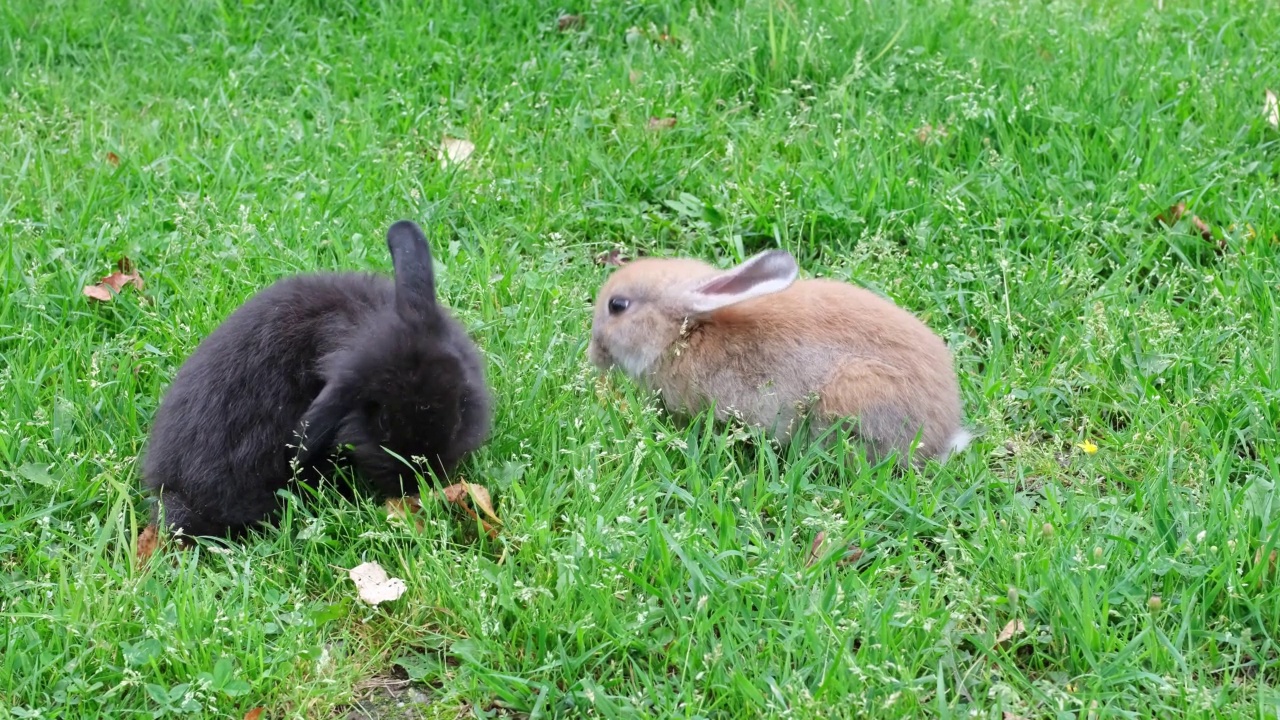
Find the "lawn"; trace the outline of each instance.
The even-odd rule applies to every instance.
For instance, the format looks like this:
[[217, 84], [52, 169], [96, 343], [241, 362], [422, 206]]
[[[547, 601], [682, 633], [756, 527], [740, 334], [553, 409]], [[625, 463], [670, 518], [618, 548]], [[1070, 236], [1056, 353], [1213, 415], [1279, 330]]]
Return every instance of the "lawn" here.
[[[1259, 0], [873, 0], [486, 2], [9, 0], [0, 7], [0, 688], [0, 717], [343, 717], [356, 702], [417, 700], [420, 717], [1276, 717], [1280, 710], [1280, 603], [1275, 555], [1280, 535], [1280, 133], [1264, 108], [1267, 88], [1280, 92], [1280, 5]], [[494, 437], [460, 472], [490, 490], [503, 523], [495, 540], [456, 507], [427, 499], [417, 528], [371, 500], [300, 488], [274, 529], [134, 564], [134, 539], [150, 511], [138, 463], [160, 395], [195, 344], [257, 289], [294, 272], [345, 269], [390, 272], [385, 227], [406, 216], [422, 223], [437, 253], [440, 297], [475, 333], [497, 401]], [[948, 463], [902, 472], [845, 459], [846, 445], [774, 447], [743, 427], [677, 422], [620, 377], [600, 378], [585, 359], [592, 298], [609, 271], [600, 254], [694, 255], [725, 266], [770, 246], [792, 250], [806, 275], [842, 278], [874, 289], [919, 315], [953, 347], [975, 444]], [[369, 560], [407, 583], [403, 597], [374, 607], [361, 603], [346, 570]], [[145, 282], [101, 303], [82, 293], [128, 257]], [[475, 145], [466, 162], [441, 162], [446, 137]]]

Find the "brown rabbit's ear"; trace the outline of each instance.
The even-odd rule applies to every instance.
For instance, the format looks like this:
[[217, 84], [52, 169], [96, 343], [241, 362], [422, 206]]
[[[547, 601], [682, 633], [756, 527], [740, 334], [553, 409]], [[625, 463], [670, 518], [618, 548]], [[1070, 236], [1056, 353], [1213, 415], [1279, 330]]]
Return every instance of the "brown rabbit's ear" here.
[[758, 254], [732, 269], [717, 275], [686, 292], [683, 298], [685, 309], [699, 315], [754, 298], [783, 291], [794, 282], [798, 274], [797, 262], [786, 250], [770, 250]]

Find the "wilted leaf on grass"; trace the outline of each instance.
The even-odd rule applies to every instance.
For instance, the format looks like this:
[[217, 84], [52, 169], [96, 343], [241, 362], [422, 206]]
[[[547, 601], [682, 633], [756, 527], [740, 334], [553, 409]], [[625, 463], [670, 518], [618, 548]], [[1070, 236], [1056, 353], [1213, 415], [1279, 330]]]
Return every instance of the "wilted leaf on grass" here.
[[105, 157], [107, 162], [113, 166], [119, 166], [120, 162], [120, 158], [116, 153], [112, 152], [107, 152]]
[[497, 538], [497, 530], [488, 522], [484, 518], [480, 518], [467, 504], [468, 499], [496, 524], [500, 525], [501, 521], [493, 510], [490, 493], [482, 486], [464, 481], [460, 481], [440, 491], [443, 498], [448, 502], [462, 508], [471, 518], [479, 520], [487, 533], [493, 538]]
[[619, 267], [625, 264], [629, 259], [621, 253], [620, 249], [615, 248], [607, 252], [596, 255], [594, 260], [597, 265], [605, 265]]
[[159, 543], [158, 529], [154, 524], [150, 524], [139, 533], [136, 544], [136, 558], [139, 565], [145, 564], [150, 558], [158, 547]]
[[248, 711], [244, 716], [243, 720], [260, 720], [264, 709], [259, 706]]
[[[1200, 234], [1203, 239], [1212, 242], [1214, 239], [1212, 230], [1209, 225], [1198, 217], [1193, 215], [1191, 219], [1192, 224]], [[1225, 240], [1218, 243], [1221, 246], [1225, 246]]]
[[[1257, 580], [1257, 584], [1260, 588], [1269, 576], [1275, 573], [1276, 569], [1278, 556], [1280, 553], [1276, 550], [1271, 550], [1267, 558], [1266, 566], [1259, 575]], [[1255, 552], [1254, 561], [1255, 568], [1263, 565], [1263, 554], [1264, 548], [1261, 547]]]
[[997, 646], [1005, 644], [1009, 642], [1016, 636], [1023, 634], [1025, 631], [1025, 626], [1022, 620], [1016, 619], [1008, 622], [1004, 627], [996, 638], [995, 642]]
[[[1269, 554], [1269, 570], [1274, 570], [1276, 566], [1278, 554], [1278, 550], [1272, 550]], [[1263, 548], [1259, 548], [1255, 553], [1254, 561], [1255, 565], [1262, 565]]]
[[860, 547], [851, 544], [846, 550], [844, 556], [836, 563], [841, 566], [854, 564], [861, 560], [864, 554], [864, 550]]
[[[390, 520], [408, 523], [413, 515], [422, 508], [420, 497], [411, 495], [400, 498], [392, 498], [387, 500], [384, 505]], [[413, 517], [415, 527], [420, 531], [425, 527], [421, 518]]]
[[361, 600], [371, 605], [376, 605], [383, 602], [392, 601], [400, 597], [408, 588], [402, 579], [389, 577], [384, 569], [377, 562], [366, 562], [348, 571], [350, 579], [355, 583]]
[[[1185, 203], [1179, 202], [1157, 216], [1155, 221], [1167, 227], [1171, 227], [1184, 217], [1187, 209]], [[1198, 216], [1192, 215], [1190, 222], [1204, 240], [1214, 242], [1212, 228]], [[1217, 243], [1220, 248], [1225, 248], [1225, 239]]]
[[1182, 218], [1186, 211], [1186, 204], [1179, 202], [1157, 216], [1156, 221], [1166, 226], [1172, 226]]
[[[843, 551], [837, 550], [841, 557], [835, 562], [837, 566], [843, 567], [857, 564], [864, 556], [864, 551], [860, 546], [849, 544]], [[825, 531], [819, 531], [812, 542], [805, 565], [807, 567], [811, 567], [822, 559], [826, 538]]]
[[1268, 88], [1265, 92], [1264, 112], [1264, 116], [1267, 122], [1275, 129], [1280, 129], [1280, 101], [1275, 93]]
[[569, 14], [562, 14], [557, 21], [557, 27], [562, 32], [571, 30], [580, 29], [585, 25], [585, 20], [581, 15]]
[[947, 137], [949, 133], [945, 126], [940, 125], [936, 127], [930, 124], [925, 124], [916, 131], [916, 140], [922, 144], [926, 144], [933, 139], [943, 139]]
[[129, 258], [123, 257], [117, 261], [117, 271], [105, 277], [98, 284], [84, 287], [83, 294], [88, 297], [103, 302], [108, 302], [126, 286], [131, 285], [139, 290], [143, 290], [143, 282], [141, 276], [135, 271]]
[[648, 122], [647, 126], [649, 130], [662, 130], [674, 128], [678, 120], [674, 117], [651, 117]]
[[820, 559], [822, 547], [825, 540], [825, 531], [819, 531], [814, 537], [806, 563], [806, 567], [810, 567]]
[[441, 143], [440, 152], [440, 159], [443, 165], [466, 165], [475, 150], [475, 145], [469, 140], [444, 137]]

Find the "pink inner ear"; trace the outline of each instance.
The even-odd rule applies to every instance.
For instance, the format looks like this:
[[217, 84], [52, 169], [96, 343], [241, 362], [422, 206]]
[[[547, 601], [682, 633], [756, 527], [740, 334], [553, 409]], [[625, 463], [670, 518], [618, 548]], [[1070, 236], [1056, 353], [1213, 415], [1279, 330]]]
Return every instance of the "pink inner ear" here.
[[731, 275], [717, 278], [703, 285], [698, 291], [707, 294], [717, 294], [735, 291], [733, 287], [734, 281], [741, 278]]
[[737, 294], [749, 291], [759, 285], [764, 283], [777, 281], [785, 273], [771, 257], [765, 256], [748, 263], [736, 269], [709, 281], [699, 288], [699, 292], [706, 294]]

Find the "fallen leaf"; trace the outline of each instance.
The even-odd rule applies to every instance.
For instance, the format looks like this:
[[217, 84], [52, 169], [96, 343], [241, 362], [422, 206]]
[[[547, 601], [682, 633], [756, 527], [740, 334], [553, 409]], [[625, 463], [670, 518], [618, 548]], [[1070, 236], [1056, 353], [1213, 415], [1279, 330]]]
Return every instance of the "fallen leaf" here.
[[119, 166], [120, 162], [119, 156], [113, 152], [107, 152], [105, 157], [107, 162], [113, 166]]
[[620, 267], [626, 263], [628, 259], [622, 255], [620, 249], [615, 248], [607, 252], [596, 255], [594, 259], [595, 263], [599, 265], [606, 265]]
[[[1184, 217], [1187, 209], [1185, 203], [1179, 202], [1157, 216], [1155, 221], [1166, 226], [1171, 227]], [[1204, 221], [1197, 216], [1191, 215], [1191, 223], [1205, 241], [1214, 242], [1213, 229]], [[1217, 242], [1219, 248], [1226, 248], [1225, 239]]]
[[441, 490], [442, 497], [449, 503], [456, 505], [461, 508], [471, 517], [480, 521], [485, 530], [491, 537], [496, 538], [498, 534], [496, 529], [488, 522], [471, 509], [465, 501], [468, 499], [495, 523], [500, 525], [501, 521], [493, 511], [489, 492], [482, 486], [464, 481], [460, 481]]
[[1172, 226], [1182, 218], [1186, 211], [1186, 204], [1179, 202], [1157, 216], [1156, 221], [1167, 226]]
[[641, 71], [632, 69], [629, 73], [629, 80], [632, 85], [638, 83], [642, 76]]
[[858, 562], [863, 557], [864, 553], [863, 549], [854, 545], [850, 545], [843, 557], [836, 563], [841, 566], [853, 564]]
[[[416, 512], [421, 509], [421, 499], [417, 496], [406, 496], [402, 498], [392, 498], [387, 500], [384, 505], [387, 512], [389, 520], [407, 523]], [[414, 524], [418, 530], [422, 530], [425, 526], [421, 518], [413, 518]]]
[[[1263, 582], [1265, 577], [1275, 572], [1279, 553], [1277, 550], [1273, 550], [1269, 553], [1266, 571], [1259, 576], [1258, 581], [1259, 587]], [[1254, 562], [1254, 566], [1261, 566], [1263, 562], [1263, 548], [1260, 547], [1255, 553]]]
[[1015, 619], [1008, 622], [996, 638], [995, 642], [997, 646], [1006, 644], [1016, 636], [1025, 632], [1025, 626], [1022, 620]]
[[263, 708], [257, 707], [248, 711], [244, 716], [243, 720], [260, 720], [263, 713]]
[[1264, 115], [1268, 123], [1275, 129], [1280, 129], [1280, 101], [1275, 93], [1268, 88], [1265, 92]]
[[563, 32], [582, 28], [585, 23], [584, 19], [581, 15], [569, 14], [563, 14], [558, 18], [557, 23], [559, 31]]
[[131, 261], [127, 257], [123, 257], [117, 261], [117, 271], [105, 277], [97, 284], [83, 287], [83, 294], [88, 297], [103, 302], [109, 302], [127, 286], [131, 285], [140, 291], [144, 287], [142, 277], [134, 271]]
[[159, 543], [158, 528], [153, 524], [149, 524], [138, 534], [136, 545], [136, 559], [138, 564], [142, 565], [148, 562], [150, 558], [158, 547]]
[[348, 571], [350, 579], [355, 583], [361, 600], [371, 605], [376, 605], [383, 602], [392, 601], [400, 597], [407, 589], [405, 582], [401, 579], [388, 577], [386, 572], [377, 562], [366, 562]]
[[825, 531], [819, 531], [814, 538], [810, 550], [808, 558], [806, 562], [806, 567], [810, 567], [820, 559], [822, 546], [825, 540]]
[[441, 143], [440, 158], [443, 165], [466, 165], [475, 150], [475, 145], [469, 140], [444, 137]]
[[501, 524], [501, 521], [496, 514], [492, 507], [492, 502], [490, 493], [485, 487], [475, 484], [468, 484], [469, 492], [472, 500], [495, 524]]
[[940, 125], [935, 127], [930, 124], [926, 124], [916, 131], [916, 139], [922, 144], [926, 144], [932, 139], [937, 138], [939, 139], [946, 138], [949, 134], [945, 126]]
[[670, 129], [675, 127], [677, 123], [677, 119], [674, 117], [651, 117], [648, 122], [647, 126], [649, 130], [657, 130]]
[[1198, 217], [1193, 215], [1191, 221], [1193, 225], [1199, 232], [1205, 241], [1213, 241], [1213, 232], [1209, 225]]

